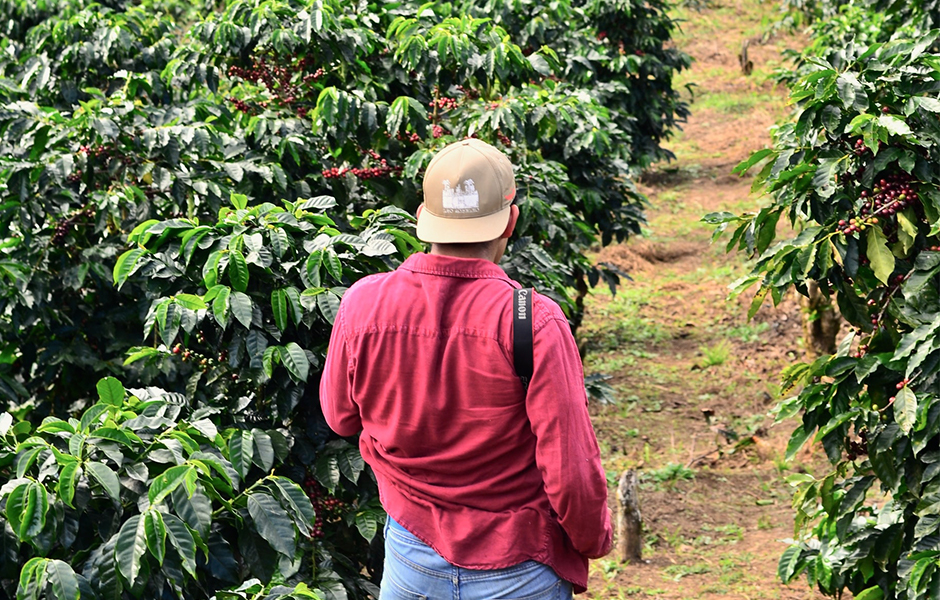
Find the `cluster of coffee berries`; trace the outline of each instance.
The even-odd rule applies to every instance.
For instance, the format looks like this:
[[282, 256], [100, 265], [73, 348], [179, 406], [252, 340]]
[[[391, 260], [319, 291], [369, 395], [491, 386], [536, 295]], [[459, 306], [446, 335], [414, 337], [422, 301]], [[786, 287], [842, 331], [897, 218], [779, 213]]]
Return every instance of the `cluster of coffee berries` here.
[[[889, 218], [908, 207], [916, 206], [919, 200], [919, 195], [915, 187], [915, 183], [910, 175], [902, 172], [886, 176], [875, 182], [872, 191], [863, 190], [859, 192], [859, 196], [863, 203], [859, 211], [859, 217], [839, 220], [837, 230], [843, 234], [850, 235], [864, 230], [868, 227], [879, 223], [879, 217]], [[863, 169], [859, 167], [859, 172], [853, 177], [852, 173], [843, 174], [843, 182], [847, 183], [862, 176]], [[886, 233], [889, 237], [889, 242], [895, 235], [890, 231], [893, 223], [889, 220], [886, 224]]]
[[442, 126], [438, 125], [434, 125], [432, 128], [432, 138], [437, 139], [443, 136], [445, 131]]
[[90, 158], [94, 158], [99, 159], [103, 162], [108, 162], [113, 159], [119, 160], [125, 164], [130, 164], [132, 161], [132, 157], [121, 154], [118, 150], [116, 144], [112, 143], [107, 145], [93, 146], [82, 145], [79, 149], [79, 153], [84, 154]]
[[[174, 355], [178, 355], [183, 362], [192, 362], [196, 364], [197, 368], [203, 372], [207, 372], [211, 368], [219, 363], [214, 359], [206, 356], [198, 352], [185, 348], [182, 344], [178, 343], [172, 347], [171, 351]], [[201, 343], [204, 343], [205, 338], [202, 338]], [[232, 380], [238, 380], [234, 378]]]
[[379, 178], [388, 176], [403, 171], [402, 167], [390, 167], [384, 159], [383, 159], [380, 166], [376, 167], [353, 168], [348, 170], [356, 177], [363, 180]]
[[[309, 83], [315, 81], [323, 76], [325, 72], [322, 68], [318, 68], [314, 73], [305, 75], [302, 80], [306, 83]], [[305, 63], [306, 59], [300, 61]]]
[[915, 205], [920, 198], [912, 182], [912, 177], [906, 173], [896, 173], [881, 179], [875, 185], [871, 196], [865, 191], [860, 192], [861, 198], [869, 198], [861, 210], [861, 215], [883, 213], [889, 215], [893, 215], [907, 207]]
[[859, 231], [864, 231], [867, 227], [878, 223], [877, 217], [871, 217], [867, 218], [852, 218], [847, 221], [843, 219], [839, 220], [838, 225], [838, 231], [848, 235], [852, 234]]
[[232, 103], [237, 111], [242, 112], [248, 114], [254, 114], [255, 112], [254, 108], [246, 102], [234, 97], [230, 97], [226, 99]]
[[849, 450], [847, 454], [847, 458], [849, 461], [853, 461], [860, 456], [866, 456], [868, 453], [868, 448], [867, 431], [863, 429], [858, 432], [860, 443], [853, 440], [849, 440]]
[[379, 161], [379, 166], [375, 167], [349, 168], [351, 167], [325, 169], [321, 173], [325, 179], [334, 179], [342, 177], [348, 173], [362, 180], [366, 180], [395, 175], [403, 172], [403, 167], [397, 166], [390, 166], [386, 159], [382, 158], [376, 151], [370, 149], [366, 152], [371, 159]]
[[437, 108], [441, 110], [450, 110], [456, 108], [459, 102], [456, 99], [447, 97], [440, 97], [430, 102], [429, 105], [432, 109]]
[[330, 517], [340, 517], [348, 510], [349, 506], [347, 503], [338, 498], [331, 496], [321, 496], [319, 500], [319, 505], [323, 512], [327, 513]]
[[863, 138], [858, 138], [854, 145], [854, 152], [857, 156], [861, 156], [865, 154], [868, 150], [864, 142]]
[[415, 144], [419, 143], [421, 139], [417, 133], [411, 133], [411, 134], [399, 132], [397, 135], [397, 141], [408, 142]]
[[479, 93], [473, 89], [465, 87], [461, 85], [458, 85], [457, 88], [460, 92], [464, 94], [465, 97], [471, 100], [475, 99], [479, 97]]
[[69, 232], [77, 227], [77, 222], [84, 217], [93, 217], [95, 213], [94, 209], [90, 207], [84, 208], [73, 211], [66, 217], [56, 224], [51, 240], [51, 244], [55, 246], [59, 246], [63, 245], [65, 239]]
[[855, 358], [860, 358], [866, 354], [870, 348], [868, 344], [860, 344], [857, 351], [852, 355]]
[[511, 147], [512, 143], [511, 139], [500, 131], [496, 130], [496, 135], [497, 139], [506, 147]]
[[350, 169], [348, 168], [343, 168], [331, 167], [333, 168], [326, 169], [321, 172], [322, 176], [327, 179], [334, 179], [339, 178], [345, 175]]
[[[300, 73], [313, 66], [311, 58], [306, 57], [298, 59], [294, 56], [288, 59], [281, 65], [276, 62], [269, 62], [267, 58], [253, 57], [251, 68], [245, 68], [235, 65], [231, 65], [227, 72], [230, 77], [236, 77], [265, 86], [275, 98], [275, 102], [282, 106], [290, 105], [301, 99], [312, 99], [315, 90], [309, 85], [324, 75], [325, 71], [321, 68], [317, 68], [314, 72], [304, 75], [297, 84], [293, 80], [295, 74]], [[231, 98], [229, 100], [235, 102], [237, 109], [243, 112], [249, 112], [252, 107]], [[301, 84], [306, 84], [302, 89]]]
[[315, 521], [310, 533], [311, 538], [322, 538], [324, 534], [323, 528], [324, 522], [323, 516], [320, 507], [321, 489], [318, 483], [312, 476], [308, 475], [304, 481], [303, 486], [313, 506], [315, 513]]
[[108, 159], [117, 148], [113, 145], [104, 145], [92, 147], [83, 144], [79, 149], [79, 153], [85, 154], [90, 157], [101, 158]]
[[76, 183], [80, 182], [83, 174], [81, 170], [77, 170], [66, 178], [71, 183]]
[[910, 383], [910, 379], [903, 379], [896, 384], [896, 389], [899, 390], [903, 389], [905, 387]]

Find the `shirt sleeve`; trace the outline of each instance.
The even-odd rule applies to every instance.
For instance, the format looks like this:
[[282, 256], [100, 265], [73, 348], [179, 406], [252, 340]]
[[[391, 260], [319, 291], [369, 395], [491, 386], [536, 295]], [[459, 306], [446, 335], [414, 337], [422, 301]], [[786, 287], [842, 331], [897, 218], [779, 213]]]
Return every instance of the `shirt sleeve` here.
[[607, 506], [607, 483], [600, 459], [600, 453], [587, 408], [587, 399], [580, 356], [568, 323], [560, 309], [555, 305], [550, 305], [551, 316], [533, 334], [534, 367], [526, 398], [527, 412], [536, 439], [536, 459], [550, 503], [575, 549], [591, 559], [607, 555], [612, 545], [612, 532], [610, 512]]
[[328, 347], [325, 364], [319, 387], [320, 404], [327, 423], [333, 431], [344, 437], [354, 435], [362, 430], [362, 424], [359, 408], [352, 396], [351, 378], [354, 365], [351, 363], [346, 339], [344, 311], [341, 305], [336, 318]]

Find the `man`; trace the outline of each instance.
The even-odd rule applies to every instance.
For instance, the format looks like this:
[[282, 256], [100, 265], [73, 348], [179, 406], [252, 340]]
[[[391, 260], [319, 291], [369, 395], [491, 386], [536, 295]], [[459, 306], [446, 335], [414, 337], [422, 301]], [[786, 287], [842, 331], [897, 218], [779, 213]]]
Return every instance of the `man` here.
[[478, 600], [500, 598], [569, 598], [587, 587], [588, 560], [608, 553], [612, 539], [605, 478], [588, 412], [580, 358], [566, 318], [556, 303], [535, 293], [532, 300], [533, 371], [527, 391], [513, 368], [512, 289], [520, 287], [497, 266], [518, 219], [512, 165], [506, 155], [479, 140], [469, 139], [446, 146], [429, 164], [423, 183], [424, 203], [418, 210], [417, 237], [432, 244], [430, 254], [413, 254], [395, 272], [368, 276], [347, 290], [336, 318], [320, 388], [320, 401], [328, 423], [340, 436], [359, 434], [361, 452], [376, 474], [382, 503], [390, 516], [386, 526], [386, 563], [381, 589], [381, 599]]

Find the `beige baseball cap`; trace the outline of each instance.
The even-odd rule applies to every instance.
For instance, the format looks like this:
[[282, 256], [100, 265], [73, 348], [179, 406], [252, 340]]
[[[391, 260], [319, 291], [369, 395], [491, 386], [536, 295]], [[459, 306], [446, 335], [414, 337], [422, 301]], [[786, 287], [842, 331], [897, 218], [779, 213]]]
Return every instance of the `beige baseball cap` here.
[[506, 155], [491, 145], [476, 139], [470, 138], [451, 144], [440, 150], [427, 167], [423, 182], [424, 203], [417, 222], [417, 237], [423, 241], [435, 243], [463, 243], [486, 242], [499, 238], [509, 222], [511, 204], [516, 192], [512, 164]]

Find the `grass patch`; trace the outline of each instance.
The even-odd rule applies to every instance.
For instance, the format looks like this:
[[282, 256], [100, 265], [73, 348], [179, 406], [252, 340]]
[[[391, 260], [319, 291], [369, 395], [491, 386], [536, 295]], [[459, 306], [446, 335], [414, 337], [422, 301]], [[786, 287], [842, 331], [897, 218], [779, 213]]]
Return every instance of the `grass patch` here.
[[776, 100], [775, 96], [760, 92], [749, 92], [745, 93], [706, 93], [696, 99], [694, 108], [700, 111], [711, 110], [726, 114], [743, 114], [753, 110], [758, 107], [762, 107]]
[[641, 316], [641, 308], [648, 305], [655, 294], [645, 289], [622, 287], [615, 296], [606, 302], [597, 296], [606, 292], [591, 293], [586, 300], [586, 311], [592, 315], [590, 321], [586, 320], [579, 331], [579, 335], [589, 351], [596, 352], [619, 350], [622, 346], [637, 343], [660, 342], [668, 337], [668, 332], [660, 325]]
[[747, 343], [755, 343], [760, 342], [760, 335], [770, 329], [770, 325], [765, 322], [751, 322], [736, 326], [727, 328], [721, 332], [721, 335]]
[[641, 478], [652, 482], [657, 485], [666, 484], [674, 484], [680, 481], [690, 481], [694, 479], [695, 475], [695, 471], [678, 463], [668, 463], [668, 464], [656, 470], [644, 472]]
[[713, 346], [701, 346], [702, 358], [701, 366], [704, 368], [723, 365], [730, 358], [732, 349], [731, 344], [726, 340], [722, 340]]
[[687, 565], [679, 564], [666, 567], [663, 571], [663, 577], [673, 581], [678, 581], [687, 576], [692, 575], [711, 573], [711, 569], [705, 563], [697, 563], [692, 565]]

